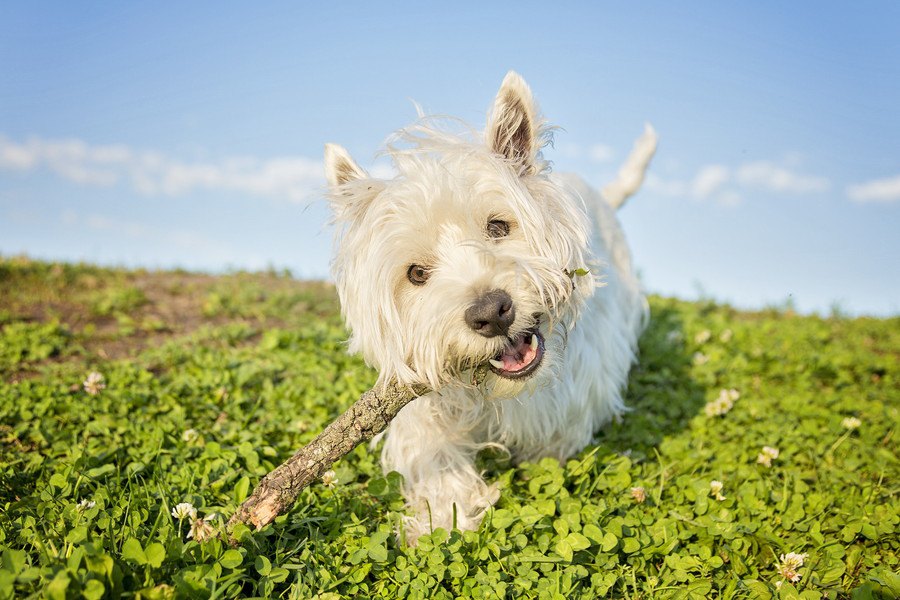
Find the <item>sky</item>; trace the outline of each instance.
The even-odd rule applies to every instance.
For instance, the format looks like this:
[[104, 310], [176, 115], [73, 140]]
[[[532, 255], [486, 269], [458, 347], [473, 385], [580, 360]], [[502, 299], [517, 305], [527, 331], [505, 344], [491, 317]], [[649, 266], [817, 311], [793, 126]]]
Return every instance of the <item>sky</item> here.
[[177, 267], [214, 272], [242, 269], [288, 268], [299, 278], [328, 278], [332, 237], [325, 200], [322, 148], [327, 141], [343, 144], [362, 165], [389, 174], [379, 151], [389, 134], [415, 120], [415, 101], [431, 114], [454, 115], [480, 127], [506, 71], [515, 69], [528, 81], [547, 120], [560, 127], [545, 154], [557, 171], [575, 171], [597, 186], [609, 182], [647, 121], [659, 132], [659, 148], [644, 188], [618, 213], [647, 290], [687, 298], [707, 297], [748, 309], [789, 305], [804, 312], [888, 315], [900, 313], [900, 2], [698, 2], [633, 3], [462, 2], [234, 3], [3, 2], [0, 13], [0, 255], [155, 268]]

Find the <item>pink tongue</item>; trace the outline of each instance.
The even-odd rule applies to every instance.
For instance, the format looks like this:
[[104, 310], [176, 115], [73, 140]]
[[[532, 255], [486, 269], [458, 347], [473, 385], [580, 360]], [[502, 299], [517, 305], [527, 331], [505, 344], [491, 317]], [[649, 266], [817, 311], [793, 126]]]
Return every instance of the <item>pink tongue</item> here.
[[513, 347], [506, 348], [500, 356], [500, 360], [504, 363], [504, 370], [514, 372], [523, 369], [533, 361], [536, 355], [536, 351], [531, 348], [530, 344], [526, 342], [526, 336], [523, 335], [517, 338]]

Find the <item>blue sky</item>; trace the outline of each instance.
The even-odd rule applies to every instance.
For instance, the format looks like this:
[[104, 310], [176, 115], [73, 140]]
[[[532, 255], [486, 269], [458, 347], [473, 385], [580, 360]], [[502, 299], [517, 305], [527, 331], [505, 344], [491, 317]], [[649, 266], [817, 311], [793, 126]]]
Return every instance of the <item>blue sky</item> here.
[[896, 314], [900, 306], [900, 3], [812, 3], [452, 3], [452, 11], [431, 3], [334, 3], [329, 8], [303, 4], [5, 2], [0, 13], [0, 254], [117, 264], [211, 270], [287, 267], [301, 277], [327, 277], [331, 240], [322, 190], [321, 149], [328, 140], [345, 145], [362, 165], [372, 166], [385, 136], [414, 119], [413, 99], [431, 113], [456, 115], [479, 125], [506, 71], [513, 68], [527, 78], [548, 120], [562, 127], [547, 154], [557, 170], [578, 172], [599, 186], [610, 179], [646, 120], [659, 130], [660, 147], [646, 186], [620, 213], [644, 281], [649, 290], [686, 297], [708, 296], [748, 308], [792, 301], [800, 310], [826, 312], [836, 304], [849, 313]]

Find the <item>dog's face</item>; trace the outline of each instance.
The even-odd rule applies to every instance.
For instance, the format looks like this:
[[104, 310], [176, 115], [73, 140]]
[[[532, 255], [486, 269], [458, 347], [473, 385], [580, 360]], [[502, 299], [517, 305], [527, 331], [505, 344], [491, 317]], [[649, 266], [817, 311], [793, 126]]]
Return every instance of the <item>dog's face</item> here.
[[500, 89], [483, 140], [472, 141], [440, 132], [423, 123], [400, 132], [399, 139], [412, 147], [389, 149], [399, 175], [389, 181], [370, 178], [340, 146], [326, 146], [326, 164], [338, 233], [333, 269], [344, 315], [352, 333], [350, 348], [379, 370], [381, 381], [394, 379], [402, 383], [425, 383], [436, 389], [450, 380], [472, 381], [471, 369], [484, 365], [490, 372], [484, 384], [490, 395], [512, 396], [527, 383], [549, 376], [582, 303], [595, 286], [593, 275], [574, 275], [586, 266], [588, 229], [585, 211], [551, 181], [539, 153], [544, 131], [528, 88], [518, 75], [509, 74]]

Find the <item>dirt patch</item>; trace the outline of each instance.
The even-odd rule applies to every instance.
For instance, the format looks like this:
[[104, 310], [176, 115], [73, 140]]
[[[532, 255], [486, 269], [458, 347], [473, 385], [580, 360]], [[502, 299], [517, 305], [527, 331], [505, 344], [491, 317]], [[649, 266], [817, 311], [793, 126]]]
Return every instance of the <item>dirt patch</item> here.
[[46, 360], [15, 365], [10, 378], [15, 380], [30, 377], [41, 365], [74, 361], [89, 364], [98, 360], [130, 358], [145, 350], [188, 335], [204, 327], [217, 327], [232, 323], [243, 323], [258, 331], [276, 327], [285, 327], [313, 316], [335, 317], [337, 307], [333, 286], [323, 282], [300, 281], [272, 273], [241, 273], [218, 276], [178, 271], [129, 271], [78, 265], [56, 265], [18, 259], [14, 261], [0, 259], [0, 328], [11, 322], [58, 323], [73, 336], [67, 351]]

